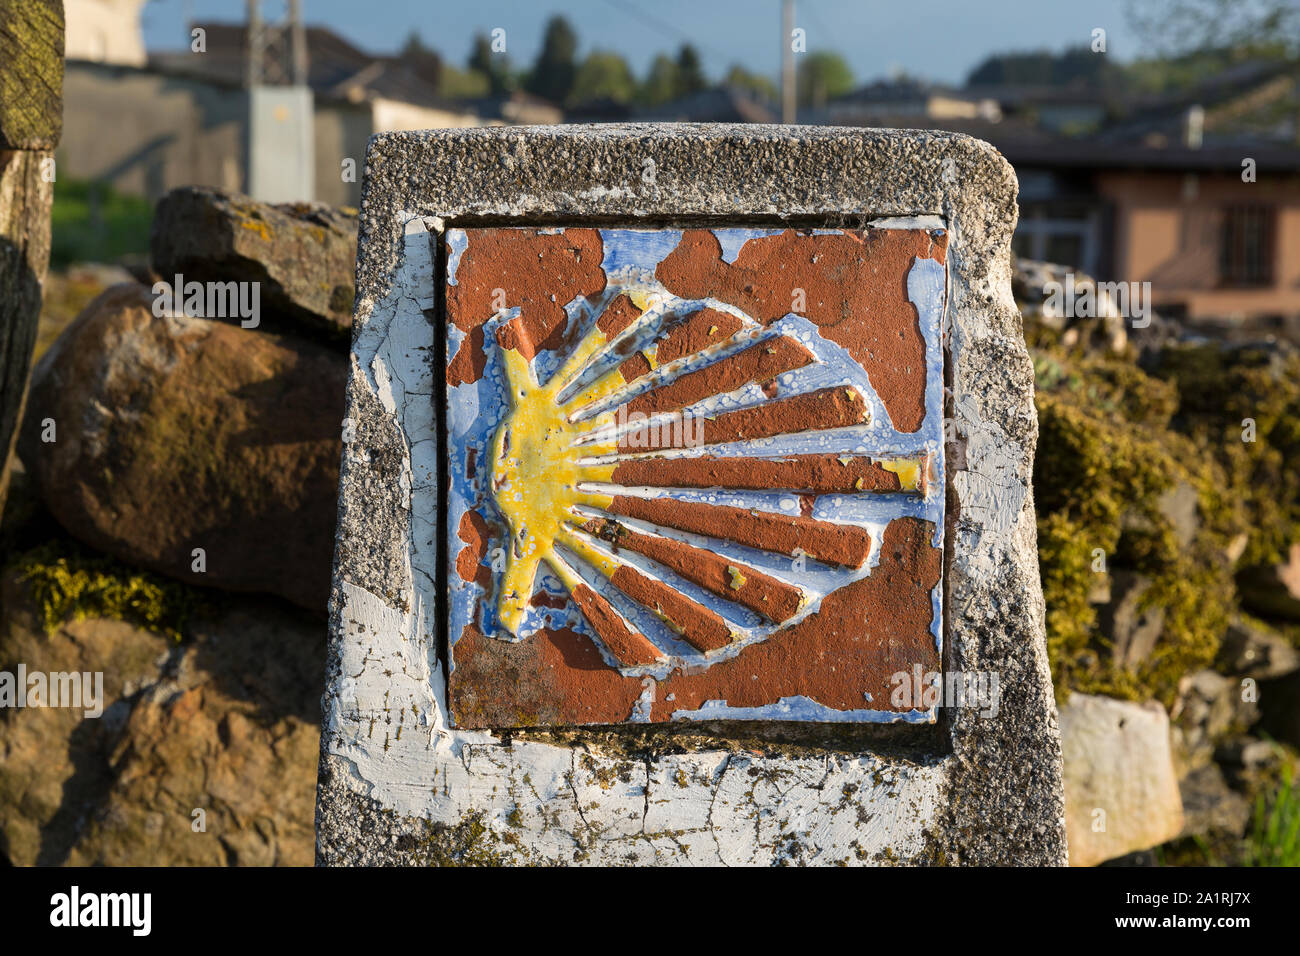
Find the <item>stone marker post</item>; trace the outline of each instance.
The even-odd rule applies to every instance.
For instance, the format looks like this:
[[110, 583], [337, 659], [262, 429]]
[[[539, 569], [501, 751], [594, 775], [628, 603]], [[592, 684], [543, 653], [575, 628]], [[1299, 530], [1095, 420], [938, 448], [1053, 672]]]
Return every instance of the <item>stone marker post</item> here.
[[364, 184], [317, 815], [321, 863], [873, 864], [1065, 862], [1060, 746], [1047, 664], [1030, 479], [1036, 434], [1032, 371], [1010, 289], [1009, 251], [1017, 185], [1009, 165], [987, 144], [956, 134], [800, 127], [665, 125], [462, 130], [380, 135], [371, 141]]
[[10, 463], [22, 410], [41, 306], [41, 289], [48, 266], [50, 250], [50, 213], [55, 175], [53, 152], [61, 134], [64, 39], [64, 14], [61, 0], [0, 0], [0, 149], [0, 514], [3, 510], [8, 486]]

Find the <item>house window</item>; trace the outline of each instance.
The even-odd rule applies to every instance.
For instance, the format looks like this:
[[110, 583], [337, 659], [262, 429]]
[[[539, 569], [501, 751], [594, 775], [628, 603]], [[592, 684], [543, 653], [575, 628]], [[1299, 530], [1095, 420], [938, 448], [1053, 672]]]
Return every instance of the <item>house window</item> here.
[[1097, 210], [1087, 203], [1075, 201], [1021, 201], [1020, 216], [1013, 239], [1013, 251], [1020, 257], [1051, 262], [1095, 275], [1098, 267], [1099, 239], [1098, 231], [1099, 223]]
[[1220, 275], [1222, 284], [1233, 286], [1258, 286], [1271, 284], [1273, 279], [1273, 259], [1275, 211], [1272, 207], [1256, 205], [1233, 205], [1225, 210], [1220, 252]]

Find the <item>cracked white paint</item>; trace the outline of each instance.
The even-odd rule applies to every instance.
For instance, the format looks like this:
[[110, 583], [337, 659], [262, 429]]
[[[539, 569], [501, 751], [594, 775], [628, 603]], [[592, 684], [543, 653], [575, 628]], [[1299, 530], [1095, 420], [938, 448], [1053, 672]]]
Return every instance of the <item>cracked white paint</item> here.
[[440, 717], [441, 678], [429, 683], [427, 637], [413, 627], [418, 615], [398, 610], [363, 589], [345, 583], [343, 675], [329, 702], [330, 752], [349, 761], [352, 788], [400, 814], [454, 824], [475, 813], [498, 839], [493, 850], [518, 862], [661, 863], [731, 865], [768, 864], [797, 851], [800, 863], [833, 862], [908, 856], [922, 851], [923, 823], [935, 817], [942, 789], [942, 768], [864, 757], [765, 758], [750, 754], [713, 751], [666, 756], [650, 762], [533, 742], [501, 743], [488, 733], [445, 730]]

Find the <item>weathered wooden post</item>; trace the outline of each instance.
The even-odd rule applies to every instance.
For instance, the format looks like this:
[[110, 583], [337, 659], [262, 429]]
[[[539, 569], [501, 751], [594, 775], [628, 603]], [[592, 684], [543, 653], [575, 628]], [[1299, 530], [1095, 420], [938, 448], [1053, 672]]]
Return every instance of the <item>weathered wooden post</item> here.
[[331, 646], [317, 809], [318, 859], [326, 863], [1064, 863], [1060, 746], [1047, 664], [1030, 479], [1036, 434], [1032, 371], [1010, 290], [1009, 251], [1017, 185], [1009, 165], [988, 145], [958, 134], [829, 128], [668, 125], [464, 130], [380, 135], [370, 144], [362, 206], [355, 322], [331, 615]]
[[0, 0], [0, 141], [0, 513], [4, 505], [17, 426], [20, 420], [41, 306], [41, 289], [50, 256], [50, 215], [55, 175], [53, 153], [62, 129], [62, 92], [65, 24], [62, 0]]

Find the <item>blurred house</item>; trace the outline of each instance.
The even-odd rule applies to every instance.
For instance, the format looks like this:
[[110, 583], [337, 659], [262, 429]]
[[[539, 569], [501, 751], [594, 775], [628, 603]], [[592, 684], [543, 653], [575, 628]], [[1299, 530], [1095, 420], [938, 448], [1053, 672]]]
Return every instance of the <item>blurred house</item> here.
[[[244, 25], [199, 22], [203, 49], [153, 54], [146, 64], [69, 58], [64, 81], [65, 131], [59, 154], [60, 171], [69, 177], [107, 183], [124, 193], [155, 199], [177, 186], [193, 184], [248, 191], [250, 96], [245, 84], [247, 39]], [[313, 125], [316, 200], [341, 205], [358, 203], [366, 145], [371, 135], [381, 131], [471, 126], [510, 122], [461, 104], [446, 102], [437, 93], [437, 64], [421, 62], [419, 58], [378, 56], [363, 52], [330, 30], [310, 26], [306, 32], [309, 68], [308, 83], [314, 100]]]
[[983, 102], [992, 103], [1003, 118], [1031, 125], [1040, 130], [1061, 135], [1080, 135], [1096, 131], [1106, 122], [1111, 108], [1105, 94], [1094, 89], [1062, 86], [1001, 85], [966, 87], [967, 94]]
[[1016, 254], [1072, 266], [1106, 281], [1149, 282], [1157, 310], [1195, 322], [1225, 322], [1258, 330], [1288, 328], [1300, 333], [1300, 152], [1295, 125], [1300, 114], [1295, 67], [1251, 65], [1216, 77], [1196, 89], [1177, 96], [1139, 97], [1126, 102], [1078, 89], [980, 87], [969, 91], [969, 97], [935, 98], [934, 90], [921, 84], [877, 84], [831, 102], [817, 118], [843, 125], [946, 129], [979, 137], [995, 145], [1015, 167], [1020, 183], [1020, 216], [1014, 240]]
[[143, 67], [147, 59], [141, 24], [140, 11], [148, 0], [64, 0], [66, 28], [65, 56], [69, 59]]
[[780, 117], [773, 108], [737, 88], [721, 86], [688, 95], [656, 107], [651, 107], [637, 112], [634, 118], [639, 121], [676, 122], [778, 123]]
[[[1183, 144], [1156, 146], [1073, 140], [1053, 143], [994, 141], [1017, 169], [1020, 182], [1020, 219], [1013, 244], [1018, 254], [1073, 265], [1109, 281], [1150, 281], [1155, 307], [1164, 314], [1196, 321], [1220, 320], [1261, 329], [1286, 327], [1300, 332], [1300, 148], [1254, 143], [1208, 147]], [[1242, 180], [1253, 164], [1255, 181]]]
[[550, 125], [566, 122], [566, 113], [549, 101], [520, 90], [513, 90], [502, 94], [459, 101], [461, 108], [469, 110], [487, 125]]
[[995, 122], [1001, 119], [1001, 109], [996, 99], [962, 90], [928, 83], [909, 78], [875, 82], [832, 100], [823, 109], [805, 113], [801, 118], [805, 122], [833, 125], [859, 126], [878, 125], [875, 120], [886, 118], [912, 117], [942, 121], [959, 120], [980, 120]]

